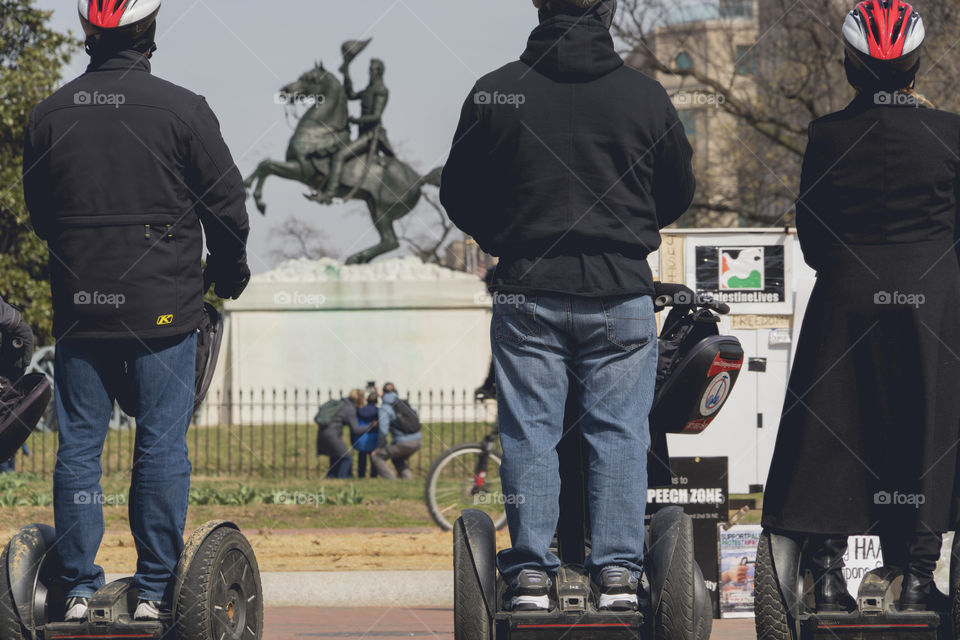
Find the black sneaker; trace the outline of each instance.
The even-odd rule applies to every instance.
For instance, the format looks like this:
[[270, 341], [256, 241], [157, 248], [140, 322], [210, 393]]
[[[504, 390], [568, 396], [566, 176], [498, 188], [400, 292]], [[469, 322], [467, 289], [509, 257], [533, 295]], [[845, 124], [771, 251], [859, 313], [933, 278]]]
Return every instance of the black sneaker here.
[[79, 622], [86, 621], [88, 612], [89, 598], [85, 597], [71, 597], [67, 599], [65, 621], [68, 622]]
[[547, 611], [551, 609], [549, 592], [552, 586], [552, 582], [546, 572], [532, 569], [523, 569], [511, 585], [507, 595], [508, 607], [515, 611]]
[[638, 609], [638, 602], [639, 580], [631, 570], [618, 566], [608, 566], [601, 570], [597, 583], [597, 607], [602, 610], [619, 611], [633, 611]]

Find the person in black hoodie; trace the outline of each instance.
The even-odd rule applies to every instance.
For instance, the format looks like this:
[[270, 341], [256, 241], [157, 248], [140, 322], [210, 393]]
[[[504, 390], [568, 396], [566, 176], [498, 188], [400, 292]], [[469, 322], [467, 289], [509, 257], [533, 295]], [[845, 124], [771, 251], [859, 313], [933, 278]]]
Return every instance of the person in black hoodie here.
[[[63, 582], [69, 596], [67, 620], [86, 619], [88, 599], [105, 582], [102, 570], [93, 563], [104, 532], [99, 461], [116, 393], [115, 373], [127, 364], [137, 424], [129, 514], [139, 557], [133, 585], [139, 592], [137, 620], [155, 620], [182, 547], [191, 471], [185, 435], [193, 412], [197, 330], [201, 319], [204, 291], [212, 281], [220, 298], [238, 298], [249, 278], [245, 249], [249, 229], [242, 179], [223, 140], [216, 117], [201, 96], [150, 75], [159, 0], [81, 0], [79, 8], [91, 60], [87, 71], [39, 104], [31, 113], [24, 148], [24, 192], [36, 234], [48, 242], [54, 311], [55, 357], [55, 398], [60, 430], [57, 462], [54, 474], [54, 509]], [[201, 269], [204, 235], [209, 253], [205, 272]]]
[[958, 529], [960, 487], [960, 396], [956, 388], [960, 373], [960, 266], [957, 255], [960, 178], [960, 116], [932, 108], [913, 90], [925, 33], [922, 20], [912, 5], [896, 0], [869, 0], [856, 6], [844, 23], [847, 77], [858, 94], [846, 108], [811, 123], [797, 206], [797, 232], [805, 260], [818, 275], [805, 313], [764, 496], [763, 525], [786, 535], [810, 536], [808, 557], [814, 574], [816, 607], [821, 611], [852, 610], [857, 604], [847, 593], [842, 569], [848, 534], [879, 534], [885, 564], [904, 570], [900, 609], [940, 608], [947, 600], [932, 584], [943, 532]]
[[590, 450], [589, 490], [592, 552], [587, 564], [599, 591], [598, 606], [607, 609], [636, 609], [643, 547], [647, 449], [650, 443], [648, 416], [654, 392], [657, 351], [652, 298], [654, 285], [646, 257], [660, 246], [660, 229], [677, 220], [691, 204], [695, 189], [690, 146], [667, 93], [656, 81], [623, 64], [609, 33], [616, 7], [616, 0], [535, 0], [540, 19], [521, 58], [480, 79], [467, 97], [442, 179], [441, 199], [455, 225], [474, 237], [484, 251], [500, 257], [493, 279], [494, 300], [492, 334], [503, 458], [502, 479], [512, 548], [499, 554], [498, 567], [510, 586], [505, 606], [526, 610], [551, 608], [550, 583], [560, 561], [549, 549], [559, 515], [558, 461], [555, 449], [562, 435], [567, 391], [575, 391], [582, 429]]

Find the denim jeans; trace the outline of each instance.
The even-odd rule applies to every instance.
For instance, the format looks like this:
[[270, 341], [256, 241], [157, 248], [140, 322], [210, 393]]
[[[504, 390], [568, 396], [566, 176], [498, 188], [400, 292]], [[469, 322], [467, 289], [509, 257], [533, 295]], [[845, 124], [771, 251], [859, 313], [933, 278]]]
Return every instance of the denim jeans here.
[[183, 337], [145, 341], [60, 340], [55, 351], [55, 399], [60, 431], [57, 461], [54, 473], [54, 507], [58, 549], [69, 596], [90, 596], [104, 584], [103, 569], [93, 564], [104, 534], [103, 503], [112, 504], [119, 498], [103, 497], [100, 484], [103, 447], [114, 403], [110, 384], [121, 361], [129, 361], [129, 381], [138, 410], [128, 514], [138, 556], [137, 570], [134, 581], [141, 599], [162, 600], [182, 550], [191, 472], [186, 435], [192, 417], [195, 381], [196, 333]]
[[557, 295], [500, 294], [495, 298], [491, 332], [497, 384], [500, 431], [503, 454], [501, 477], [512, 547], [497, 556], [500, 573], [509, 581], [525, 567], [555, 573], [561, 565], [550, 547], [559, 519], [560, 474], [556, 448], [563, 434], [565, 405], [570, 385], [577, 385], [580, 401], [577, 410], [588, 451], [587, 494], [592, 551], [586, 566], [594, 577], [603, 567], [615, 565], [642, 572], [647, 478], [646, 463], [650, 440], [648, 417], [655, 389], [658, 346], [652, 299], [647, 296], [592, 298]]

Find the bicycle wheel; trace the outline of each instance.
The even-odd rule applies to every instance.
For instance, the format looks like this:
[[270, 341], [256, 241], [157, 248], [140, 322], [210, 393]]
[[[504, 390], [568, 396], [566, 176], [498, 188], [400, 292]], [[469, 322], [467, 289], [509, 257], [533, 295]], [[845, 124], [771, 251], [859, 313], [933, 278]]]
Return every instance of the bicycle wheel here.
[[429, 512], [434, 521], [445, 531], [452, 531], [453, 525], [464, 509], [477, 509], [489, 514], [497, 529], [502, 529], [506, 524], [505, 502], [501, 487], [500, 474], [501, 458], [497, 452], [490, 452], [485, 477], [481, 477], [477, 472], [484, 451], [482, 443], [470, 443], [456, 446], [443, 453], [433, 464], [427, 476], [425, 495]]

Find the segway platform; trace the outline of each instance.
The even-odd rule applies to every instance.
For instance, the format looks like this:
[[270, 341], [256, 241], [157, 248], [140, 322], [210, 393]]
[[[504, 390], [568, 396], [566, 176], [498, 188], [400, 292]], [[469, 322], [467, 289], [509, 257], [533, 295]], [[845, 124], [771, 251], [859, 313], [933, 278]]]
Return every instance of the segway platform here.
[[758, 548], [756, 586], [756, 622], [758, 636], [772, 640], [956, 640], [955, 630], [960, 620], [955, 618], [960, 612], [960, 570], [955, 559], [960, 558], [960, 536], [955, 536], [952, 554], [950, 585], [953, 611], [901, 611], [898, 606], [903, 574], [895, 568], [883, 567], [872, 570], [864, 576], [858, 591], [857, 610], [850, 612], [817, 612], [814, 608], [812, 577], [802, 566], [803, 542], [800, 538], [778, 534], [768, 530], [763, 532]]
[[200, 527], [187, 542], [178, 563], [170, 589], [172, 613], [161, 612], [161, 620], [154, 622], [139, 622], [132, 619], [139, 600], [131, 578], [124, 578], [110, 583], [99, 589], [89, 601], [87, 620], [75, 622], [62, 622], [65, 612], [65, 591], [59, 582], [60, 562], [56, 547], [56, 536], [52, 527], [37, 524], [24, 527], [17, 533], [0, 556], [0, 639], [5, 640], [69, 640], [91, 638], [102, 640], [160, 639], [171, 640], [261, 640], [263, 628], [263, 598], [258, 566], [251, 545], [234, 524], [224, 521], [214, 521]]
[[[560, 636], [586, 640], [633, 640], [650, 636], [646, 629], [646, 617], [640, 612], [611, 612], [597, 610], [592, 601], [590, 578], [582, 567], [572, 566], [563, 566], [555, 578], [555, 590], [552, 598], [559, 606], [548, 612], [516, 612], [500, 611], [495, 618], [496, 638], [522, 638], [526, 640], [554, 640]], [[503, 601], [504, 585], [500, 583], [500, 600]]]

